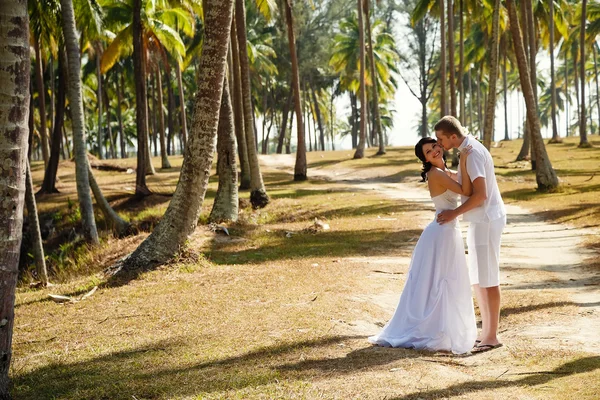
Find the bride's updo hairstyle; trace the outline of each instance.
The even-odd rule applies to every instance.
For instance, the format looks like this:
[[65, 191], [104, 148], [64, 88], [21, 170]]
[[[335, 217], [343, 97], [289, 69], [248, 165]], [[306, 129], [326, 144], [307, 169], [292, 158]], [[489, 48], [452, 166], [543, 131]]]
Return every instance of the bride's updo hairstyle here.
[[[427, 172], [432, 168], [432, 164], [426, 161], [425, 155], [423, 151], [423, 146], [426, 144], [434, 144], [438, 142], [435, 139], [430, 137], [425, 137], [420, 140], [415, 146], [415, 154], [423, 164], [421, 175], [422, 177], [422, 182], [427, 181]], [[444, 162], [446, 161], [445, 154], [443, 157]]]

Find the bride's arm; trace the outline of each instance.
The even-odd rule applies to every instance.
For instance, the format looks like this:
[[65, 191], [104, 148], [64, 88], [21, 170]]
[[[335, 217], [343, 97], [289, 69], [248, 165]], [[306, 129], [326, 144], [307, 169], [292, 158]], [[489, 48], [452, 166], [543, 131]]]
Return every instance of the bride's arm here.
[[472, 184], [466, 170], [466, 161], [470, 150], [470, 147], [461, 152], [460, 166], [463, 176], [462, 183], [460, 184], [450, 177], [449, 177], [447, 173], [437, 168], [434, 168], [430, 171], [428, 176], [431, 183], [442, 187], [453, 192], [466, 196], [470, 196], [472, 193]]

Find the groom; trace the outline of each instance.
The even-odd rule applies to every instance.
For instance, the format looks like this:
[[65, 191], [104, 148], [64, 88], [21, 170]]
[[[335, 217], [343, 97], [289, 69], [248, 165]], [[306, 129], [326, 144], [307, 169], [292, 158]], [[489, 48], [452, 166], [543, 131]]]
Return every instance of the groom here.
[[[470, 278], [480, 310], [482, 321], [482, 331], [472, 352], [483, 352], [502, 346], [497, 336], [499, 322], [501, 298], [499, 284], [499, 259], [501, 235], [506, 223], [506, 213], [495, 176], [493, 160], [488, 150], [475, 138], [464, 134], [464, 130], [459, 121], [453, 116], [445, 116], [435, 124], [435, 131], [438, 143], [446, 150], [456, 148], [461, 150], [467, 146], [473, 146], [467, 160], [467, 171], [473, 186], [472, 197], [462, 197], [462, 205], [454, 210], [448, 210], [440, 213], [437, 218], [438, 223], [445, 224], [463, 214], [463, 220], [470, 223], [467, 233], [467, 240]], [[462, 178], [459, 170], [458, 178], [459, 184]]]

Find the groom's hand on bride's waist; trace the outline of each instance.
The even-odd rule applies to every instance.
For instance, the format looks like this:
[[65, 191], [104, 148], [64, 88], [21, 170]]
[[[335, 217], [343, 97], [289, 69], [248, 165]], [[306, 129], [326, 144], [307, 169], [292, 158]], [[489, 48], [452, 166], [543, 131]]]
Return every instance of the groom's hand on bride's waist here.
[[447, 210], [440, 212], [437, 216], [437, 220], [438, 224], [442, 225], [452, 221], [457, 218], [458, 215], [455, 210]]

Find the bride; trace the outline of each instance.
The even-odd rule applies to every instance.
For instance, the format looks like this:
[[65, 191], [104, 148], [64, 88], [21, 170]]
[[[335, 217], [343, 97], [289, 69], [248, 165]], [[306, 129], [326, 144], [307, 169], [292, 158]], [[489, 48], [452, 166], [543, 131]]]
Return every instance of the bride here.
[[[434, 215], [433, 221], [425, 228], [414, 249], [405, 286], [394, 315], [379, 334], [368, 339], [371, 343], [382, 346], [448, 351], [458, 354], [468, 352], [474, 345], [477, 332], [464, 246], [458, 220], [439, 226]], [[422, 138], [415, 147], [415, 154], [423, 163], [422, 178], [428, 182], [429, 191], [436, 210], [436, 216], [440, 211], [457, 208], [458, 194], [469, 196], [472, 192], [471, 182], [467, 175], [466, 162], [470, 149], [462, 150], [460, 162], [461, 173], [464, 178], [461, 185], [452, 178], [454, 174], [445, 167], [444, 149], [432, 138]]]

